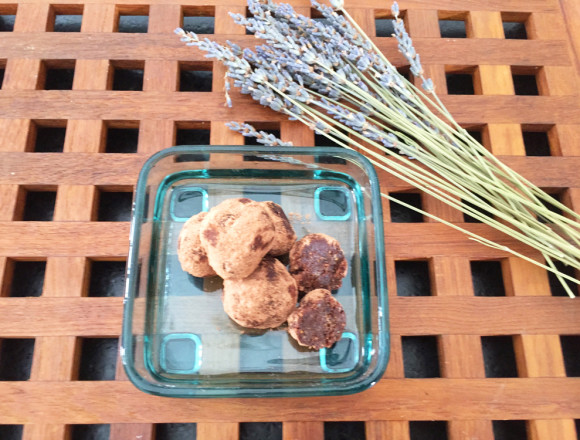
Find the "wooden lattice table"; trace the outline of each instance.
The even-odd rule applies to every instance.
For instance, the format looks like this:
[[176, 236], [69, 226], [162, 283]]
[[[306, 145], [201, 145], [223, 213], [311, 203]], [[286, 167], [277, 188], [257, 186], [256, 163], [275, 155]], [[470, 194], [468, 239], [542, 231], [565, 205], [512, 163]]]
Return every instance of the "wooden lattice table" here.
[[[89, 1], [0, 0], [0, 407], [0, 438], [46, 439], [91, 438], [131, 439], [176, 438], [191, 427], [174, 423], [196, 423], [198, 439], [248, 439], [249, 422], [277, 422], [284, 439], [322, 439], [342, 430], [344, 438], [391, 439], [494, 439], [526, 438], [548, 440], [576, 440], [580, 413], [580, 348], [580, 301], [564, 298], [543, 270], [471, 241], [445, 226], [384, 208], [392, 340], [390, 364], [383, 379], [367, 392], [339, 398], [176, 400], [149, 396], [137, 390], [126, 378], [116, 353], [122, 318], [122, 273], [128, 250], [130, 196], [141, 165], [151, 153], [178, 143], [244, 144], [244, 139], [223, 126], [229, 120], [252, 121], [301, 146], [318, 143], [312, 132], [235, 95], [233, 110], [223, 106], [223, 69], [179, 42], [172, 31], [184, 22], [214, 32], [217, 39], [252, 45], [252, 38], [232, 24], [228, 11], [246, 12], [242, 0], [186, 1], [179, 5], [167, 0]], [[574, 209], [580, 211], [580, 30], [580, 6], [577, 0], [401, 0], [400, 5], [423, 62], [452, 114], [500, 158]], [[350, 1], [347, 8], [390, 58], [404, 70], [404, 61], [384, 27], [390, 5], [383, 0]], [[395, 193], [452, 222], [465, 222], [463, 215], [385, 175], [380, 176], [383, 190]], [[307, 0], [290, 1], [302, 13], [311, 14]], [[467, 228], [497, 236], [481, 224], [465, 223]], [[357, 425], [324, 424], [344, 421], [365, 422]], [[519, 250], [513, 241], [497, 237]]]

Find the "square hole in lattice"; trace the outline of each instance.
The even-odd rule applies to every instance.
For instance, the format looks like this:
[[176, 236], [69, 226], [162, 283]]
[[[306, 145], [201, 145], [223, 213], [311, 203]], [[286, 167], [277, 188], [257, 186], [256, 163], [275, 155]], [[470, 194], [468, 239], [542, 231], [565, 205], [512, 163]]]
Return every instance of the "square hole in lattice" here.
[[93, 297], [122, 297], [124, 293], [126, 261], [90, 261], [90, 279], [88, 296]]
[[548, 131], [532, 131], [528, 130], [524, 127], [522, 127], [523, 139], [525, 148], [526, 156], [551, 156], [551, 151], [549, 138]]
[[88, 424], [86, 425], [71, 425], [70, 430], [71, 435], [70, 440], [108, 440], [110, 436], [110, 424]]
[[529, 14], [509, 13], [506, 12], [501, 14], [503, 30], [504, 30], [504, 35], [506, 39], [528, 39], [526, 24]]
[[167, 423], [165, 424], [159, 424], [155, 425], [155, 440], [191, 440], [196, 438], [196, 423]]
[[112, 90], [125, 91], [143, 91], [144, 69], [144, 61], [121, 62], [115, 61], [111, 63], [112, 83]]
[[527, 440], [526, 420], [495, 420], [491, 422], [493, 427], [494, 440]]
[[44, 284], [46, 265], [46, 261], [29, 261], [9, 260], [8, 268], [9, 272], [10, 286], [7, 291], [9, 297], [40, 297], [42, 293]]
[[34, 339], [0, 339], [0, 381], [26, 381], [30, 379], [31, 370], [35, 341]]
[[[390, 10], [384, 9], [376, 9], [375, 12], [375, 33], [376, 37], [392, 37], [394, 33], [394, 22], [393, 24], [394, 17]], [[402, 17], [404, 13], [400, 13], [400, 17]]]
[[[390, 199], [389, 204], [391, 215], [391, 222], [396, 223], [412, 223], [423, 222], [423, 215], [420, 213], [408, 207], [391, 200]], [[420, 193], [413, 193], [408, 192], [404, 193], [390, 193], [389, 195], [398, 201], [422, 210], [422, 198]]]
[[512, 336], [482, 336], [481, 338], [486, 378], [501, 378], [518, 377], [517, 367]]
[[500, 261], [470, 261], [473, 286], [475, 296], [505, 296], [505, 291], [502, 266]]
[[427, 261], [410, 261], [400, 260], [395, 262], [396, 279], [397, 289], [397, 296], [431, 296], [431, 285], [429, 269], [429, 265]]
[[119, 10], [117, 31], [121, 33], [148, 33], [149, 11], [149, 6], [133, 6]]
[[475, 68], [467, 68], [461, 69], [451, 68], [447, 68], [446, 75], [446, 79], [448, 94], [461, 95], [475, 95], [473, 75], [475, 71]]
[[72, 90], [73, 86], [75, 67], [75, 60], [48, 60], [43, 62], [44, 81], [43, 90]]
[[131, 217], [132, 201], [133, 196], [132, 191], [121, 189], [111, 188], [113, 189], [101, 188], [99, 191], [97, 217], [97, 221], [117, 222], [130, 221]]
[[108, 121], [106, 125], [105, 152], [108, 153], [133, 153], [137, 152], [139, 137], [139, 121]]
[[211, 6], [182, 6], [182, 28], [188, 32], [193, 32], [197, 34], [213, 34], [215, 26], [215, 7]]
[[266, 440], [282, 440], [282, 423], [274, 422], [258, 422], [260, 423], [251, 422], [249, 423], [240, 423], [239, 428], [239, 440], [251, 440], [255, 439]]
[[[482, 223], [482, 221], [475, 216], [479, 215], [483, 216], [493, 218], [493, 214], [489, 211], [478, 205], [469, 201], [461, 199], [461, 202], [463, 206], [470, 210], [470, 212], [463, 212], [464, 222], [469, 223]], [[486, 203], [483, 199], [481, 203]]]
[[0, 60], [0, 89], [2, 89], [3, 82], [4, 80], [5, 72], [6, 60]]
[[[276, 122], [251, 122], [245, 121], [255, 128], [257, 132], [263, 132], [267, 134], [271, 134], [277, 138], [280, 138], [280, 124]], [[244, 145], [251, 146], [263, 146], [263, 144], [259, 141], [258, 137], [252, 136], [244, 136]], [[266, 161], [270, 161], [270, 159], [249, 154], [245, 154], [243, 160], [246, 161], [256, 161], [261, 162]], [[264, 136], [261, 133], [260, 136]]]
[[402, 75], [407, 81], [411, 81], [411, 76], [410, 67], [409, 65], [406, 65], [402, 66], [396, 67], [396, 69], [400, 75]]
[[49, 29], [55, 32], [80, 32], [81, 30], [83, 15], [83, 5], [52, 5], [52, 12], [53, 20], [52, 25]]
[[324, 422], [324, 440], [366, 440], [365, 426], [364, 422], [354, 421], [350, 422], [344, 421], [342, 422]]
[[3, 8], [0, 8], [0, 32], [12, 32], [14, 28], [16, 9], [16, 5], [0, 5]]
[[[549, 281], [550, 289], [552, 296], [556, 296], [567, 297], [568, 295], [564, 287], [558, 279], [556, 275], [550, 271], [547, 271]], [[553, 261], [557, 269], [564, 274], [576, 279], [577, 279], [577, 274], [574, 268], [571, 266], [566, 265], [558, 261]], [[565, 280], [565, 281], [572, 292], [576, 295], [580, 294], [578, 284], [571, 281]]]
[[[176, 145], [210, 145], [210, 122], [176, 122]], [[199, 162], [208, 161], [211, 155], [204, 153], [200, 153], [198, 154], [184, 154], [176, 156], [176, 162]]]
[[179, 76], [179, 84], [178, 88], [180, 92], [208, 92], [212, 91], [212, 82], [213, 76], [211, 63], [197, 63], [193, 64], [185, 63], [180, 63], [179, 68], [180, 69]]
[[435, 336], [402, 336], [402, 346], [405, 378], [427, 378], [440, 377], [440, 372], [437, 339]]
[[23, 425], [0, 425], [0, 439], [5, 440], [21, 440], [23, 433]]
[[467, 12], [455, 12], [439, 11], [439, 24], [440, 34], [442, 38], [467, 38], [466, 23], [465, 21], [467, 16]]
[[56, 120], [54, 121], [33, 121], [30, 134], [30, 142], [34, 152], [41, 153], [58, 153], [63, 152], [64, 148], [67, 120]]
[[523, 95], [538, 96], [539, 94], [537, 79], [535, 74], [516, 74], [512, 72], [512, 77], [514, 86], [515, 94], [518, 95]]
[[116, 368], [118, 349], [118, 338], [82, 338], [81, 343], [81, 356], [79, 368], [78, 380], [83, 381], [107, 381], [115, 379]]
[[580, 377], [580, 335], [561, 335], [560, 337], [566, 373], [567, 377]]
[[447, 433], [447, 421], [410, 421], [409, 424], [410, 440], [445, 440], [448, 438]]
[[[334, 157], [330, 155], [326, 154], [325, 155], [317, 156], [315, 158], [315, 163], [338, 164], [346, 164], [346, 160], [342, 158], [338, 157]], [[332, 140], [323, 135], [319, 134], [315, 134], [314, 143], [315, 146], [342, 147], [338, 145]]]
[[56, 200], [56, 191], [31, 188], [26, 190], [25, 195], [25, 201], [22, 219], [24, 221], [52, 221], [53, 217]]

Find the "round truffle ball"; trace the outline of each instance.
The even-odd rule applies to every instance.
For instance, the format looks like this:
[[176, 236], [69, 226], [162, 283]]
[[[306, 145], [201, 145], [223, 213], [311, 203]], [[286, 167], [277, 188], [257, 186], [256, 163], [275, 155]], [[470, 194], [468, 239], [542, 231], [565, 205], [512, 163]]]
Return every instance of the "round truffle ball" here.
[[345, 258], [344, 253], [338, 241], [327, 235], [319, 233], [305, 235], [301, 240], [297, 241], [291, 250], [289, 255], [290, 265], [290, 272], [295, 279], [299, 290], [304, 292], [308, 292], [315, 289], [321, 289], [334, 290], [339, 288], [342, 284], [342, 280], [346, 275], [348, 268], [348, 264]]
[[300, 345], [308, 347], [312, 349], [329, 348], [336, 342], [340, 340], [346, 324], [346, 316], [343, 308], [339, 302], [332, 296], [331, 292], [325, 289], [317, 289], [308, 293], [301, 301], [299, 306], [288, 318], [288, 332]]
[[218, 275], [225, 279], [241, 279], [250, 275], [258, 266], [263, 257], [270, 251], [274, 237], [274, 227], [269, 215], [261, 204], [246, 198], [237, 198], [224, 201], [210, 210], [201, 225], [200, 235], [201, 243], [205, 247], [210, 265]]
[[257, 329], [265, 329], [278, 327], [285, 322], [291, 312], [295, 309], [298, 293], [295, 281], [290, 275], [282, 263], [272, 257], [267, 256], [261, 262], [256, 270], [248, 278], [235, 280], [230, 279], [224, 280], [223, 295], [223, 307], [229, 317], [241, 326]]
[[193, 216], [185, 222], [178, 237], [177, 252], [179, 261], [183, 270], [196, 277], [205, 277], [217, 275], [209, 263], [205, 248], [203, 246], [200, 239], [200, 233], [201, 223], [208, 213], [202, 212]]
[[272, 247], [269, 252], [270, 255], [277, 256], [285, 254], [289, 252], [296, 240], [296, 234], [288, 218], [281, 207], [281, 206], [271, 201], [262, 202], [262, 204], [268, 213], [273, 224], [275, 233]]

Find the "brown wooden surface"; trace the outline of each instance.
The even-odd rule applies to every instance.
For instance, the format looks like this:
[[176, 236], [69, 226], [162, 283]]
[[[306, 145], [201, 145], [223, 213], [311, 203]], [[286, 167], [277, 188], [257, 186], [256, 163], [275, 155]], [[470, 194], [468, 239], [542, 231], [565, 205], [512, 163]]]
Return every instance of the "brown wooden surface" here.
[[[482, 246], [446, 226], [430, 222], [408, 224], [390, 223], [388, 204], [384, 204], [391, 329], [391, 359], [384, 378], [367, 392], [338, 398], [177, 400], [144, 395], [129, 383], [119, 364], [115, 381], [78, 381], [82, 337], [119, 337], [121, 330], [122, 298], [87, 298], [90, 263], [94, 260], [123, 261], [127, 257], [129, 228], [128, 222], [96, 222], [100, 191], [130, 191], [147, 156], [175, 143], [176, 129], [193, 124], [210, 128], [210, 144], [243, 144], [243, 138], [224, 127], [226, 120], [267, 121], [279, 124], [282, 138], [298, 145], [314, 145], [313, 132], [233, 93], [234, 109], [223, 107], [223, 67], [213, 64], [213, 92], [178, 93], [179, 62], [198, 63], [207, 61], [200, 52], [184, 46], [171, 32], [181, 23], [182, 11], [197, 7], [215, 11], [215, 38], [251, 45], [254, 40], [232, 24], [227, 12], [245, 12], [243, 0], [149, 0], [63, 0], [52, 4], [46, 0], [0, 0], [0, 14], [17, 14], [13, 32], [0, 32], [0, 68], [5, 70], [0, 96], [0, 339], [35, 338], [30, 380], [0, 382], [0, 424], [24, 424], [23, 439], [68, 440], [73, 424], [111, 424], [110, 439], [155, 439], [157, 423], [197, 423], [198, 439], [238, 439], [240, 422], [283, 422], [283, 440], [324, 439], [324, 421], [364, 421], [367, 439], [410, 440], [410, 423], [422, 420], [446, 420], [448, 439], [493, 440], [492, 420], [526, 420], [529, 440], [576, 440], [575, 419], [580, 419], [580, 378], [567, 377], [559, 335], [580, 335], [580, 300], [552, 297], [546, 272], [500, 251]], [[400, 6], [427, 71], [433, 77], [443, 100], [460, 123], [481, 128], [484, 144], [509, 165], [540, 186], [558, 194], [571, 209], [580, 210], [580, 2], [573, 0], [400, 0]], [[402, 339], [407, 336], [436, 336], [441, 378], [405, 379]], [[486, 378], [481, 336], [512, 335], [519, 378]], [[432, 297], [397, 297], [395, 262], [403, 260], [428, 261]], [[14, 261], [46, 261], [44, 287], [40, 298], [9, 298]], [[506, 297], [475, 298], [469, 265], [474, 260], [501, 261]], [[56, 190], [55, 216], [51, 222], [22, 222], [26, 190]], [[140, 127], [136, 154], [104, 154], [104, 139], [107, 126]], [[346, 0], [346, 5], [369, 35], [375, 35], [375, 17], [387, 18], [390, 5], [383, 0]], [[67, 126], [63, 153], [34, 153], [35, 126]], [[73, 90], [41, 90], [46, 66], [67, 63], [76, 59]], [[111, 91], [111, 68], [135, 65], [145, 70], [143, 91]], [[547, 131], [552, 157], [527, 157], [521, 129]], [[445, 73], [461, 70], [472, 73], [475, 95], [446, 95]], [[149, 28], [146, 34], [116, 33], [119, 13], [148, 13]], [[535, 72], [540, 96], [515, 96], [511, 74]], [[52, 32], [55, 13], [83, 13], [81, 33]], [[468, 39], [440, 38], [438, 18], [464, 18]], [[463, 216], [430, 197], [422, 197], [425, 209], [452, 222], [463, 222]], [[505, 40], [501, 19], [525, 22], [528, 40]], [[526, 253], [526, 248], [478, 223], [461, 225]], [[398, 66], [405, 64], [392, 38], [376, 38], [377, 44]], [[408, 184], [379, 172], [383, 191], [408, 191]], [[303, 13], [309, 14], [308, 0], [289, 0]]]

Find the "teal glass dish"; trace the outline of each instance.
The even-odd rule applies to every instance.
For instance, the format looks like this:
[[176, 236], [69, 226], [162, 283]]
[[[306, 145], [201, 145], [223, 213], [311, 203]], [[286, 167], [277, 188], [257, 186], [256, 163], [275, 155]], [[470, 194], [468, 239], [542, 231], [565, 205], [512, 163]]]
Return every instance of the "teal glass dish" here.
[[[127, 375], [140, 390], [156, 395], [174, 397], [279, 397], [351, 394], [362, 391], [377, 382], [385, 370], [389, 356], [389, 340], [382, 209], [378, 178], [370, 162], [357, 152], [337, 147], [302, 147], [180, 146], [164, 150], [151, 157], [144, 165], [137, 183], [134, 201], [127, 274], [121, 354]], [[342, 338], [331, 348], [315, 351], [298, 346], [284, 328], [264, 331], [246, 329], [229, 320], [221, 304], [221, 281], [218, 277], [196, 278], [182, 271], [177, 256], [177, 237], [184, 223], [190, 216], [209, 209], [227, 198], [245, 197], [258, 201], [270, 200], [280, 204], [288, 216], [299, 238], [309, 233], [323, 232], [340, 241], [350, 267], [341, 287], [333, 294], [346, 310], [347, 322]]]

